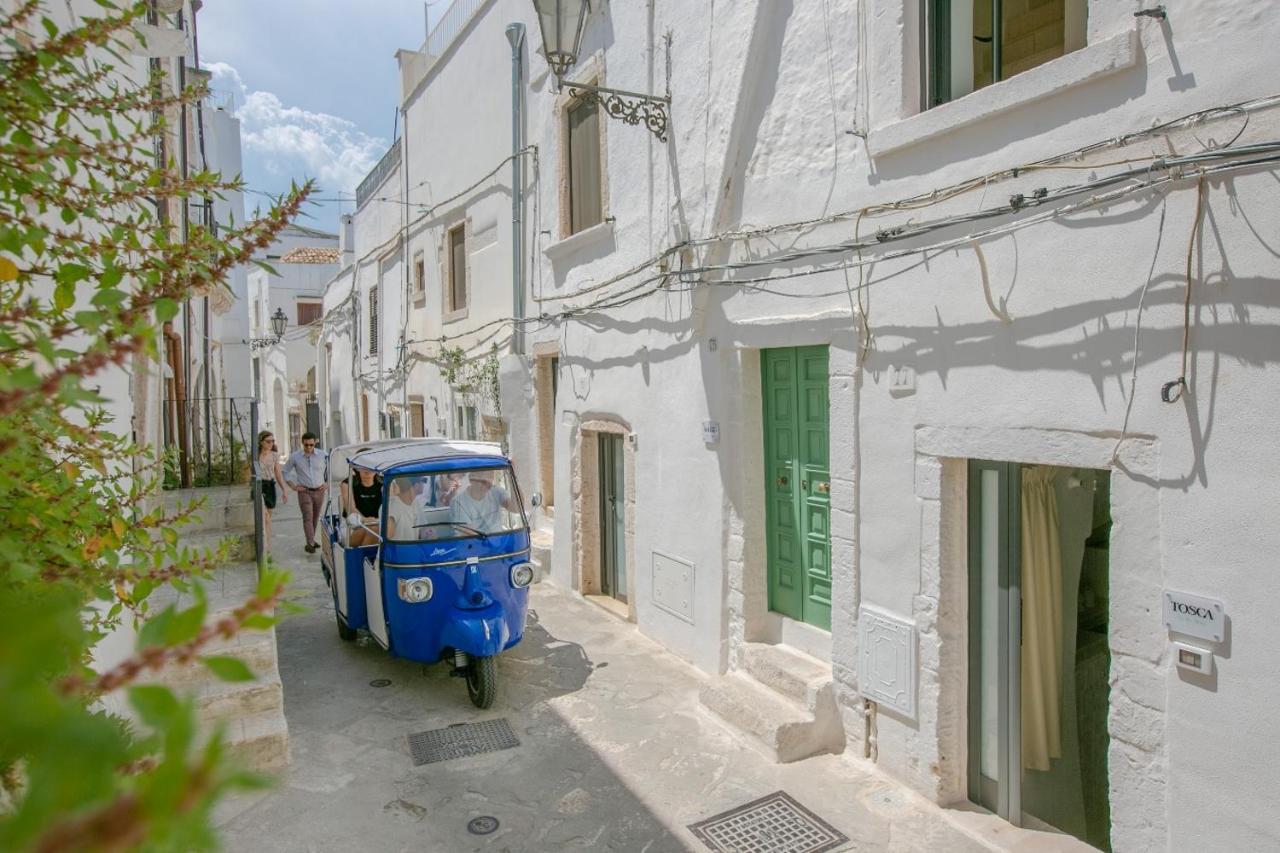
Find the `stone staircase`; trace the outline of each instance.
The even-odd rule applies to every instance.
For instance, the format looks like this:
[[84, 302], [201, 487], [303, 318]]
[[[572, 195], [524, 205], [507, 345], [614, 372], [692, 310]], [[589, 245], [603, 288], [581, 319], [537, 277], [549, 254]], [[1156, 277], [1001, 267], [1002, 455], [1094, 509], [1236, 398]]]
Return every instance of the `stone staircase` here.
[[[239, 758], [244, 766], [263, 772], [283, 771], [289, 764], [289, 740], [283, 702], [283, 690], [277, 663], [275, 630], [242, 632], [229, 640], [218, 638], [202, 649], [202, 656], [234, 656], [245, 662], [257, 678], [246, 682], [227, 682], [217, 679], [201, 661], [167, 666], [153, 680], [194, 697], [200, 727], [207, 733], [221, 724], [229, 753]], [[246, 485], [219, 489], [205, 489], [168, 493], [164, 496], [171, 507], [196, 495], [207, 499], [197, 521], [180, 529], [183, 547], [213, 548], [229, 536], [236, 541], [229, 562], [219, 568], [205, 585], [208, 602], [207, 625], [228, 614], [256, 591], [258, 576], [253, 547], [253, 513]], [[180, 607], [190, 606], [190, 594], [175, 595], [159, 590], [153, 602], [154, 613], [172, 601]]]
[[744, 668], [713, 679], [703, 686], [700, 693], [701, 704], [748, 737], [747, 741], [780, 763], [796, 761], [816, 754], [843, 751], [844, 737], [834, 697], [830, 667], [817, 660], [787, 646], [755, 643], [748, 643], [744, 651]]
[[[242, 632], [229, 640], [219, 638], [204, 648], [204, 655], [237, 657], [246, 663], [257, 677], [253, 682], [221, 682], [199, 661], [169, 665], [154, 680], [194, 697], [198, 720], [203, 731], [209, 734], [218, 724], [225, 727], [224, 737], [229, 752], [238, 758], [245, 767], [264, 772], [282, 771], [289, 764], [289, 742], [283, 702], [283, 689], [277, 665], [274, 629], [266, 631]], [[228, 613], [229, 609], [210, 613], [206, 621], [215, 621]]]

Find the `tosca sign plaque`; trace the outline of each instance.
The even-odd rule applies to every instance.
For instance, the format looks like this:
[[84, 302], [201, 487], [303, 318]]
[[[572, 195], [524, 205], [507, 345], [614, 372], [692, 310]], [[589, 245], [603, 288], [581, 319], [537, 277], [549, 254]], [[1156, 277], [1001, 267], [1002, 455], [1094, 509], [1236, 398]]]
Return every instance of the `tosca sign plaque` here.
[[1222, 643], [1224, 636], [1224, 606], [1221, 601], [1175, 591], [1165, 590], [1163, 604], [1164, 622], [1169, 631]]

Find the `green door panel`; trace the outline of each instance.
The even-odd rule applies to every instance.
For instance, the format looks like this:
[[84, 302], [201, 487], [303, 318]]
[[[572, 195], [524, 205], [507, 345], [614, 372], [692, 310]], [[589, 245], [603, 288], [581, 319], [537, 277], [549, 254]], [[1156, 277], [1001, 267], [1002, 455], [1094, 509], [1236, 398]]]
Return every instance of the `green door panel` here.
[[763, 350], [761, 356], [762, 391], [766, 468], [766, 530], [770, 610], [830, 630], [831, 591], [829, 489], [828, 352], [825, 346]]

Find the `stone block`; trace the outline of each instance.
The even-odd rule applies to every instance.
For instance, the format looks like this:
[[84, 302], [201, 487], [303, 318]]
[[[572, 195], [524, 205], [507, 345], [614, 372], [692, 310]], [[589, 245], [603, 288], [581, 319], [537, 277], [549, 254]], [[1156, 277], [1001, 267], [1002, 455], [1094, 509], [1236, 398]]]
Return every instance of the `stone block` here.
[[1118, 696], [1113, 694], [1108, 722], [1109, 733], [1112, 738], [1131, 745], [1144, 752], [1155, 753], [1161, 749], [1165, 740], [1165, 716], [1163, 712], [1154, 710], [1129, 699], [1122, 694]]
[[915, 464], [915, 475], [914, 484], [916, 497], [934, 500], [940, 499], [943, 467], [942, 461], [938, 457], [917, 454]]

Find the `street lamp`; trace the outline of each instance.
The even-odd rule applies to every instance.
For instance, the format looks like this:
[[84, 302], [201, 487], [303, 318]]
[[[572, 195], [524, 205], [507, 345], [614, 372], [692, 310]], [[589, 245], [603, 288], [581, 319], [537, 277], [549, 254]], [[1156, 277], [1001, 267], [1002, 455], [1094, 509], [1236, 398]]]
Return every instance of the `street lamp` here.
[[667, 108], [671, 102], [670, 95], [660, 96], [562, 81], [564, 74], [577, 62], [586, 19], [590, 9], [590, 0], [532, 0], [539, 22], [545, 58], [556, 77], [559, 88], [566, 88], [571, 96], [603, 107], [606, 114], [632, 125], [644, 124], [660, 141], [666, 141], [668, 119]]
[[279, 306], [269, 319], [273, 336], [249, 339], [251, 350], [274, 345], [280, 342], [285, 332], [287, 325], [287, 316]]
[[590, 9], [588, 0], [533, 0], [543, 40], [544, 54], [549, 65], [558, 78], [562, 77], [576, 62], [587, 15]]

